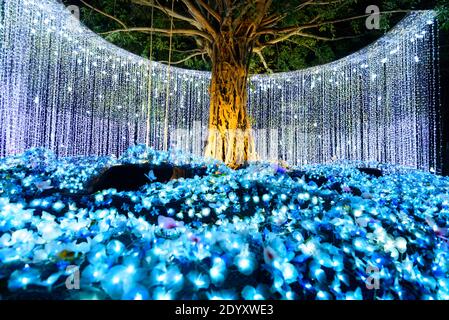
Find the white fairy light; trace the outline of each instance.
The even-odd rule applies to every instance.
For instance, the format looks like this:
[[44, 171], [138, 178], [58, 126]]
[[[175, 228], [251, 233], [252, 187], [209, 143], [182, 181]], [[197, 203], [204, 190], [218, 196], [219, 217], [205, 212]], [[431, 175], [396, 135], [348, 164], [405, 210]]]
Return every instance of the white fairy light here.
[[[163, 149], [164, 124], [168, 118], [168, 127], [181, 130], [168, 130], [168, 145], [181, 146], [184, 151], [199, 155], [203, 152], [208, 126], [210, 73], [171, 67], [170, 76], [167, 80], [167, 66], [141, 58], [107, 42], [81, 24], [73, 26], [70, 12], [61, 4], [53, 0], [32, 1], [24, 0], [3, 0], [4, 14], [0, 14], [1, 35], [0, 80], [8, 84], [7, 93], [0, 96], [1, 127], [6, 129], [0, 133], [0, 156], [17, 153], [36, 146], [54, 149], [59, 156], [122, 154], [131, 144], [144, 143], [156, 149]], [[438, 150], [439, 140], [436, 108], [439, 100], [435, 66], [436, 53], [434, 25], [435, 13], [431, 11], [412, 12], [382, 38], [370, 46], [350, 56], [326, 65], [293, 72], [252, 76], [248, 90], [248, 112], [254, 120], [254, 138], [257, 152], [262, 160], [281, 159], [292, 165], [326, 162], [334, 156], [339, 159], [375, 161], [401, 164], [422, 169], [440, 168]], [[169, 104], [167, 111], [164, 104], [168, 98]], [[65, 144], [66, 148], [56, 147]]]

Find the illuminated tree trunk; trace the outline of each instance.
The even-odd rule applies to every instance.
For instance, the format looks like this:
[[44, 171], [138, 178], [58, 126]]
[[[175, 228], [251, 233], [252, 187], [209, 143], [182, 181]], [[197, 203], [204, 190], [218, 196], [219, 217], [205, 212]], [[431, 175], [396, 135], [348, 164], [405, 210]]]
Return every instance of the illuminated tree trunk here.
[[205, 154], [206, 157], [212, 157], [224, 161], [226, 165], [234, 169], [239, 167], [248, 161], [256, 159], [254, 144], [251, 132], [251, 126], [247, 111], [247, 90], [248, 74], [250, 53], [252, 48], [246, 43], [241, 43], [229, 36], [223, 35], [220, 42], [216, 43], [212, 51], [212, 76], [210, 88], [210, 114], [208, 139]]

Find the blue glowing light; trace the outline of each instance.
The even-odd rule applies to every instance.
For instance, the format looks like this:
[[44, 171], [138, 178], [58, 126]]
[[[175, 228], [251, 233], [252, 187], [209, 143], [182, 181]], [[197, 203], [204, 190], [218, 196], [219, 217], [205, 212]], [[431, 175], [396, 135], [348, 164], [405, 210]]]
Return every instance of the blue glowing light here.
[[[402, 299], [412, 296], [421, 299], [439, 299], [448, 297], [449, 256], [446, 251], [448, 221], [441, 212], [449, 198], [449, 179], [421, 171], [389, 165], [375, 164], [384, 170], [384, 177], [371, 177], [356, 170], [360, 163], [343, 162], [338, 164], [303, 166], [304, 174], [330, 177], [319, 187], [289, 177], [288, 172], [274, 175], [270, 166], [252, 165], [236, 172], [220, 166], [221, 175], [149, 184], [137, 192], [103, 191], [85, 202], [63, 196], [57, 189], [49, 191], [51, 196], [32, 199], [36, 192], [35, 186], [22, 187], [20, 194], [13, 193], [24, 178], [22, 169], [29, 161], [22, 155], [0, 159], [0, 231], [0, 277], [9, 286], [5, 296], [30, 287], [53, 293], [68, 264], [80, 266], [81, 288], [80, 296], [92, 297], [92, 289], [98, 298], [127, 299], [225, 298], [266, 299], [276, 297], [300, 299], [306, 296], [318, 299], [367, 299], [363, 289], [368, 275], [366, 266], [378, 266], [381, 285], [377, 292], [379, 299]], [[27, 175], [65, 185], [69, 190], [87, 181], [108, 165], [141, 159], [141, 154], [132, 149], [125, 157], [117, 159], [55, 159], [47, 165], [63, 169], [42, 174], [30, 171]], [[141, 214], [140, 207], [146, 198], [152, 206], [162, 198], [166, 212], [193, 212], [191, 219], [181, 220], [157, 212]], [[229, 194], [222, 190], [231, 185], [235, 194], [247, 194], [248, 198], [232, 197], [235, 202], [219, 213], [215, 207], [230, 201]], [[217, 163], [190, 162], [191, 167], [203, 166], [211, 173], [217, 172]], [[144, 148], [155, 162], [165, 162], [167, 155]], [[110, 199], [118, 199], [130, 205], [127, 209], [116, 207]], [[409, 281], [410, 289], [394, 285], [397, 278]], [[252, 280], [262, 276], [262, 271], [268, 275], [260, 286]], [[402, 214], [390, 198], [408, 210], [406, 215]], [[372, 196], [366, 197], [354, 193], [355, 187]], [[335, 183], [348, 186], [351, 190], [334, 188]], [[160, 231], [181, 230], [175, 236]], [[58, 211], [52, 206], [59, 202], [65, 205]], [[45, 199], [49, 209], [41, 209]], [[274, 217], [286, 222], [279, 225]], [[253, 201], [256, 196], [261, 198], [257, 204]], [[282, 193], [286, 195], [285, 201], [280, 201]], [[220, 290], [224, 286], [233, 290]], [[42, 151], [32, 151], [42, 156]]]

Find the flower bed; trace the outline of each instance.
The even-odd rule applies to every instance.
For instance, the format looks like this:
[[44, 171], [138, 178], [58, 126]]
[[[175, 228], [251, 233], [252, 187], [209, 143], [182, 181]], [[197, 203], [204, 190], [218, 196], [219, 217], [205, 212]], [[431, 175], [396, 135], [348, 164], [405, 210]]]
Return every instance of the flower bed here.
[[[128, 150], [121, 158], [97, 157], [56, 159], [51, 152], [34, 148], [21, 155], [0, 159], [0, 294], [3, 299], [41, 298], [64, 299], [358, 299], [449, 299], [449, 242], [447, 236], [449, 206], [449, 179], [421, 171], [371, 163], [371, 167], [381, 168], [384, 174], [378, 178], [356, 170], [360, 163], [343, 162], [284, 170], [269, 164], [253, 164], [244, 169], [233, 171], [219, 163], [174, 152], [166, 153], [137, 146]], [[173, 180], [166, 183], [150, 182], [137, 192], [121, 192], [111, 189], [92, 194], [86, 193], [86, 184], [105, 168], [117, 164], [146, 162], [207, 169], [207, 176]], [[79, 291], [66, 288], [67, 278], [77, 269], [80, 277]]]

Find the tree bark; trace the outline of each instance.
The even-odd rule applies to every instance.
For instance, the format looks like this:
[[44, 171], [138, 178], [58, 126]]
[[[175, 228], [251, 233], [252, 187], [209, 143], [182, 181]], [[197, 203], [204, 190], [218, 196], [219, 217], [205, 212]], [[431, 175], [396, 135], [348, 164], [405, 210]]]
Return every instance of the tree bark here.
[[256, 159], [255, 149], [251, 131], [251, 126], [247, 111], [247, 89], [250, 53], [252, 49], [251, 44], [244, 40], [233, 39], [229, 34], [222, 34], [220, 40], [214, 44], [211, 54], [212, 62], [212, 76], [210, 88], [210, 109], [209, 130], [205, 156], [221, 160], [227, 165], [235, 170], [247, 162]]

